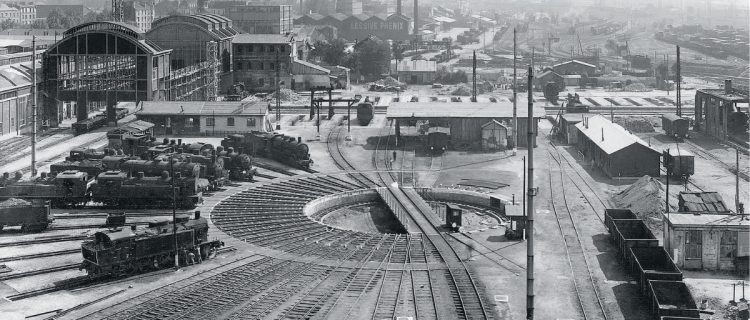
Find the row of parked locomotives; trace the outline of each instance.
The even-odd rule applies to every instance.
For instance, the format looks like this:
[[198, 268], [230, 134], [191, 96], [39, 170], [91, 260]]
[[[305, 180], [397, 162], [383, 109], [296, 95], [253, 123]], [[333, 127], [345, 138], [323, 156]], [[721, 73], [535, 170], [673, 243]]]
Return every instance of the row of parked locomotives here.
[[[123, 276], [151, 270], [156, 270], [174, 266], [175, 248], [177, 252], [180, 265], [199, 263], [212, 257], [218, 248], [224, 245], [220, 240], [208, 240], [208, 225], [206, 219], [200, 216], [200, 212], [196, 211], [194, 220], [185, 215], [177, 216], [175, 229], [170, 221], [166, 221], [149, 224], [148, 228], [139, 230], [134, 227], [97, 232], [93, 240], [87, 241], [82, 244], [83, 261], [80, 268], [85, 271], [91, 276]], [[175, 247], [175, 233], [176, 234], [176, 249]]]
[[651, 310], [655, 319], [700, 319], [700, 313], [693, 297], [683, 280], [683, 274], [663, 247], [659, 246], [659, 242], [644, 222], [628, 209], [605, 209], [605, 224], [625, 266], [638, 282], [639, 290], [651, 303]]
[[221, 145], [228, 150], [231, 149], [238, 153], [253, 156], [260, 156], [267, 157], [294, 167], [306, 170], [310, 168], [313, 163], [309, 153], [309, 147], [301, 141], [301, 138], [296, 138], [273, 132], [262, 132], [255, 131], [243, 134], [236, 134], [230, 135], [222, 140]]
[[199, 178], [191, 176], [184, 176], [179, 172], [175, 172], [174, 178], [170, 176], [169, 171], [163, 171], [160, 176], [152, 177], [146, 177], [142, 171], [133, 176], [123, 171], [105, 171], [92, 178], [85, 172], [71, 170], [58, 173], [46, 174], [39, 178], [32, 181], [21, 181], [10, 183], [0, 187], [0, 200], [7, 200], [13, 198], [31, 200], [42, 200], [49, 201], [53, 207], [72, 207], [88, 205], [92, 202], [114, 207], [171, 207], [173, 199], [171, 185], [175, 186], [174, 201], [179, 208], [191, 208], [202, 201], [202, 192], [199, 186]]

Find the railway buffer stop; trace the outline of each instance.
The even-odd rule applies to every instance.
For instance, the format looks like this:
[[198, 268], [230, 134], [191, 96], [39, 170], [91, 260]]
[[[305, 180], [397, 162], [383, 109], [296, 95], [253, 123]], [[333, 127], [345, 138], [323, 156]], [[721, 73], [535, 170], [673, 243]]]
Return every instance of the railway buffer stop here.
[[[483, 101], [472, 102], [467, 100], [466, 102], [442, 102], [438, 101], [426, 102], [393, 102], [389, 105], [386, 116], [388, 120], [394, 120], [396, 138], [399, 145], [404, 144], [404, 139], [401, 134], [401, 126], [423, 126], [447, 128], [448, 133], [448, 149], [464, 149], [480, 150], [483, 145], [483, 126], [494, 121], [510, 129], [513, 125], [513, 102], [501, 100], [482, 102]], [[528, 130], [527, 125], [528, 113], [526, 107], [517, 107], [518, 137], [518, 146], [527, 147], [527, 140], [523, 138]], [[543, 106], [536, 104], [533, 110], [534, 126], [533, 131], [537, 132], [539, 119], [545, 116], [545, 112]], [[512, 147], [512, 140], [509, 144], [505, 144], [508, 148]], [[519, 101], [519, 105], [523, 106], [524, 102]]]

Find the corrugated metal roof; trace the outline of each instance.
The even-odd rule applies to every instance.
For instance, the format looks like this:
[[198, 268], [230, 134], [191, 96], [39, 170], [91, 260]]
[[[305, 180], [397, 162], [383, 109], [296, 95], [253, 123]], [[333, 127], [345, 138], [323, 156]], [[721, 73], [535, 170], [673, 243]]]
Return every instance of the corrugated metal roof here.
[[714, 226], [712, 227], [721, 226], [743, 226], [745, 229], [750, 228], [750, 222], [745, 215], [711, 214], [703, 214], [681, 213], [671, 213], [667, 218], [666, 214], [665, 217], [671, 225], [703, 227]]
[[624, 148], [637, 143], [642, 145], [657, 153], [661, 153], [655, 149], [650, 147], [647, 143], [635, 135], [629, 132], [619, 125], [611, 122], [601, 115], [597, 115], [587, 118], [586, 121], [579, 122], [575, 127], [586, 136], [602, 150], [608, 154], [614, 153]]
[[553, 68], [561, 66], [568, 64], [579, 64], [588, 67], [592, 68], [596, 68], [597, 67], [593, 65], [588, 63], [577, 60], [572, 60], [570, 61], [564, 62], [557, 64], [553, 65]]
[[250, 102], [246, 101], [182, 101], [144, 101], [140, 103], [142, 110], [137, 113], [143, 115], [227, 115], [235, 114], [240, 115], [265, 115], [267, 112], [267, 104], [259, 101], [254, 101]]
[[[499, 101], [495, 103], [491, 102], [391, 102], [387, 110], [387, 118], [408, 118], [413, 116], [423, 118], [507, 118], [512, 117], [513, 111], [513, 106], [512, 102], [506, 101]], [[540, 118], [545, 116], [545, 111], [542, 105], [534, 105], [533, 112], [534, 117]], [[527, 117], [527, 108], [523, 107], [517, 108], [517, 116], [523, 118]], [[464, 98], [469, 101], [469, 96]]]
[[722, 197], [716, 192], [680, 192], [679, 196], [679, 200], [680, 211], [687, 212], [729, 212], [729, 211], [723, 201]]

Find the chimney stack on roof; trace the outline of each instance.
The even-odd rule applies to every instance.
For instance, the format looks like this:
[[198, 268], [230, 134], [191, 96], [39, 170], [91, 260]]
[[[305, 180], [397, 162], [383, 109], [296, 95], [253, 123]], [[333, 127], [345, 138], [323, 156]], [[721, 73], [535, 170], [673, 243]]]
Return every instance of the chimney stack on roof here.
[[724, 82], [724, 84], [725, 94], [728, 95], [732, 94], [732, 82], [730, 79], [726, 79]]
[[396, 5], [396, 14], [398, 15], [402, 15], [402, 0], [397, 0]]

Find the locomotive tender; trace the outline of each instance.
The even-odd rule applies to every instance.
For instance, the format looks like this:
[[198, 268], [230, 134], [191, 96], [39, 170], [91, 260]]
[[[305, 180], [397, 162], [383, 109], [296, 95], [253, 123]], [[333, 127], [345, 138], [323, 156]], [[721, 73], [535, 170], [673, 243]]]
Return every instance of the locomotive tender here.
[[50, 210], [50, 205], [43, 201], [36, 201], [30, 202], [19, 199], [9, 199], [0, 203], [0, 232], [6, 226], [21, 226], [21, 232], [33, 232], [45, 230], [53, 220]]
[[[119, 276], [128, 275], [150, 270], [156, 270], [174, 266], [175, 245], [173, 235], [173, 225], [169, 220], [150, 224], [145, 230], [138, 230], [134, 227], [107, 231], [97, 232], [92, 240], [84, 242], [81, 246], [83, 260], [79, 269], [86, 270], [89, 276], [102, 276], [106, 275]], [[217, 249], [224, 245], [220, 240], [208, 240], [208, 225], [205, 218], [200, 217], [200, 212], [196, 210], [194, 220], [185, 215], [178, 216], [176, 222], [177, 253], [179, 254], [180, 265], [185, 265], [191, 263], [197, 263], [210, 258]]]

